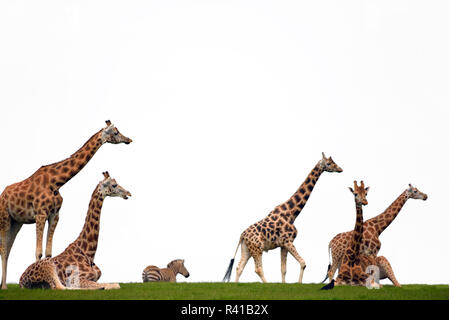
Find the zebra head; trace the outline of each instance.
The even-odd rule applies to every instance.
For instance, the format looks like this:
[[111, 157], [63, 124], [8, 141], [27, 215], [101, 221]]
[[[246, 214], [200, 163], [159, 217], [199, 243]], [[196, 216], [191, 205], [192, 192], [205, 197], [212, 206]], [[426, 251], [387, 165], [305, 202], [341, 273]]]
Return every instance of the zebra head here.
[[184, 277], [188, 278], [190, 275], [188, 271], [184, 265], [184, 260], [183, 258], [179, 273], [181, 273]]
[[167, 266], [167, 267], [172, 269], [175, 273], [175, 274], [179, 273], [183, 275], [184, 277], [188, 278], [190, 275], [188, 271], [184, 265], [184, 259], [178, 259], [170, 262]]

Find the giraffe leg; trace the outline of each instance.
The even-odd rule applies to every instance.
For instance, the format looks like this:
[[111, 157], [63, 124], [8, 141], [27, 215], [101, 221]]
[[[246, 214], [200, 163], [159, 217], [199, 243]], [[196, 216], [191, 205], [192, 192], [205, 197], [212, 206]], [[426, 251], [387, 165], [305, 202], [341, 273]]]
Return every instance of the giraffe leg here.
[[93, 265], [92, 269], [93, 271], [93, 275], [94, 281], [98, 281], [101, 276], [101, 271], [97, 265]]
[[259, 276], [264, 283], [266, 283], [267, 282], [264, 276], [264, 274], [262, 264], [262, 252], [258, 253], [253, 255], [253, 256], [255, 263], [255, 271]]
[[0, 251], [1, 251], [4, 279], [2, 278], [2, 289], [6, 289], [7, 287], [6, 283], [7, 263], [12, 246], [15, 240], [17, 233], [21, 230], [22, 224], [15, 221], [9, 218], [9, 228], [5, 232], [6, 236], [3, 236], [3, 232], [0, 232], [2, 235], [0, 240], [1, 242], [1, 247]]
[[341, 264], [342, 257], [340, 256], [334, 255], [334, 253], [332, 253], [332, 263], [331, 267], [328, 272], [329, 283], [330, 282], [331, 282], [336, 272], [339, 268]]
[[7, 262], [8, 258], [6, 252], [7, 234], [6, 230], [2, 230], [0, 231], [1, 243], [0, 251], [2, 262], [2, 276], [1, 289], [7, 289], [6, 281], [7, 269]]
[[48, 226], [47, 233], [46, 248], [45, 253], [46, 257], [51, 257], [52, 255], [52, 242], [55, 229], [59, 220], [59, 216], [58, 212], [56, 213], [51, 215], [48, 220]]
[[120, 285], [117, 283], [98, 283], [81, 277], [80, 282], [80, 290], [100, 290], [104, 289], [105, 290], [116, 289], [120, 289]]
[[302, 283], [303, 275], [306, 265], [304, 260], [298, 253], [293, 243], [290, 242], [286, 244], [285, 247], [293, 256], [300, 264], [301, 268], [299, 278], [298, 283]]
[[287, 258], [288, 250], [286, 249], [287, 248], [281, 247], [281, 267], [282, 283], [285, 283], [286, 267]]
[[44, 262], [41, 268], [45, 269], [44, 273], [46, 277], [44, 280], [46, 282], [50, 285], [50, 288], [58, 290], [62, 290], [71, 289], [66, 287], [61, 283], [61, 282], [58, 276], [56, 266], [49, 260]]
[[17, 235], [21, 228], [23, 224], [17, 222], [13, 220], [11, 220], [11, 222], [9, 230], [7, 237], [7, 243], [6, 250], [7, 256], [8, 258], [13, 244]]
[[378, 256], [380, 257], [376, 257], [376, 263], [380, 270], [380, 273], [379, 278], [382, 279], [388, 278], [396, 287], [401, 287], [400, 283], [397, 280], [395, 276], [392, 268], [388, 260], [383, 256]]
[[2, 274], [1, 289], [7, 289], [6, 279], [7, 271], [7, 262], [8, 258], [7, 253], [7, 242], [8, 244], [7, 237], [9, 228], [11, 223], [11, 219], [5, 205], [5, 201], [1, 201], [0, 206], [0, 253], [2, 261]]
[[56, 266], [51, 259], [43, 259], [34, 263], [27, 268], [20, 278], [19, 282], [20, 288], [25, 288], [29, 289], [36, 288], [40, 288], [62, 290], [71, 289], [64, 286], [58, 276], [57, 270]]
[[101, 271], [98, 266], [91, 262], [90, 261], [91, 265], [85, 264], [76, 264], [67, 266], [65, 271], [66, 277], [66, 285], [67, 289], [74, 290], [85, 290], [108, 289], [118, 289], [120, 288], [119, 284], [113, 283], [99, 283], [97, 282], [101, 275]]
[[236, 275], [235, 282], [238, 282], [242, 272], [246, 265], [251, 255], [245, 243], [245, 241], [242, 241], [241, 246], [241, 258], [238, 265], [236, 272]]
[[36, 255], [36, 261], [40, 260], [42, 257], [42, 243], [43, 235], [45, 224], [47, 218], [45, 214], [40, 212], [36, 216], [35, 221], [36, 219], [36, 252], [35, 257]]

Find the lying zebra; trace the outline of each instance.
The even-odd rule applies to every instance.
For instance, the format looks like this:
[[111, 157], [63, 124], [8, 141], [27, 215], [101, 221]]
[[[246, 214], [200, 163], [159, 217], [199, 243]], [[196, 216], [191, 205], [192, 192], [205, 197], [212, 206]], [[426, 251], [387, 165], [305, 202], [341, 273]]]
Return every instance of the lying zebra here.
[[189, 278], [189, 271], [185, 268], [183, 259], [178, 259], [170, 262], [167, 266], [167, 268], [163, 268], [161, 269], [155, 266], [151, 265], [146, 267], [143, 271], [142, 276], [143, 282], [158, 282], [162, 281], [169, 282], [176, 282], [176, 275], [179, 273], [183, 275], [184, 277]]

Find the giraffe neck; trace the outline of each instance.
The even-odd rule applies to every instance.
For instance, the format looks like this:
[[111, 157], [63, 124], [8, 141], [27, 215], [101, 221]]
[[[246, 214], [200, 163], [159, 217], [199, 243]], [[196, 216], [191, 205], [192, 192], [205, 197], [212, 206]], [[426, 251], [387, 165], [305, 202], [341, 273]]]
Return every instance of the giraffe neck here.
[[286, 213], [290, 216], [290, 222], [293, 223], [304, 207], [310, 196], [320, 176], [324, 172], [319, 161], [316, 166], [310, 172], [305, 180], [294, 194], [285, 202], [278, 207]]
[[373, 219], [378, 236], [388, 227], [397, 216], [400, 211], [408, 199], [406, 191], [404, 191], [384, 212], [374, 218]]
[[102, 206], [104, 201], [104, 197], [98, 190], [99, 186], [97, 186], [93, 193], [90, 201], [85, 223], [81, 232], [77, 239], [74, 242], [75, 246], [79, 248], [85, 256], [87, 256], [93, 260], [97, 249], [99, 235], [100, 223], [100, 218]]
[[102, 135], [102, 130], [101, 130], [95, 134], [77, 151], [68, 158], [59, 162], [42, 167], [42, 169], [50, 174], [50, 178], [49, 181], [51, 189], [55, 191], [60, 188], [84, 168], [84, 167], [103, 144]]
[[356, 221], [354, 229], [352, 242], [351, 245], [351, 249], [353, 253], [353, 256], [351, 256], [350, 260], [354, 262], [355, 258], [359, 255], [362, 241], [363, 231], [363, 212], [362, 205], [357, 203], [356, 204]]

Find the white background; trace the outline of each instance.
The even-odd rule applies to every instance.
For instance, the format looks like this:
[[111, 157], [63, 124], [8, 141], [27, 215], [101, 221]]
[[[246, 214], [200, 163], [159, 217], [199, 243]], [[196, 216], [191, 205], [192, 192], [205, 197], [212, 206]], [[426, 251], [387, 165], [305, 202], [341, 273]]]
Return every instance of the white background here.
[[[185, 258], [191, 278], [178, 277], [178, 281], [221, 281], [242, 231], [265, 216], [277, 205], [290, 198], [325, 151], [345, 172], [323, 174], [295, 225], [299, 232], [295, 245], [307, 264], [304, 283], [320, 282], [324, 278], [328, 262], [327, 244], [335, 234], [352, 229], [356, 218], [353, 197], [347, 188], [357, 178], [371, 187], [364, 213], [366, 219], [381, 213], [411, 183], [429, 196], [427, 201], [409, 200], [393, 223], [381, 236], [382, 246], [380, 253], [389, 259], [400, 283], [449, 283], [447, 184], [448, 173], [449, 95], [449, 4], [443, 1], [54, 1], [2, 1], [0, 5], [0, 135], [2, 139], [0, 189], [28, 177], [41, 166], [61, 160], [71, 155], [110, 119], [122, 133], [135, 140], [131, 145], [104, 145], [86, 167], [60, 190], [64, 200], [54, 238], [53, 253], [58, 254], [80, 234], [92, 191], [106, 170], [134, 195], [128, 200], [106, 198], [102, 213], [100, 238], [96, 261], [103, 273], [101, 282], [140, 282], [142, 269], [150, 263], [163, 267], [174, 258]], [[23, 271], [35, 258], [35, 224], [22, 227], [9, 258], [8, 282], [17, 283]], [[278, 249], [264, 254], [263, 262], [267, 281], [280, 282], [280, 254]], [[300, 265], [289, 255], [286, 282], [297, 282]], [[259, 281], [251, 259], [240, 279], [245, 282]]]

